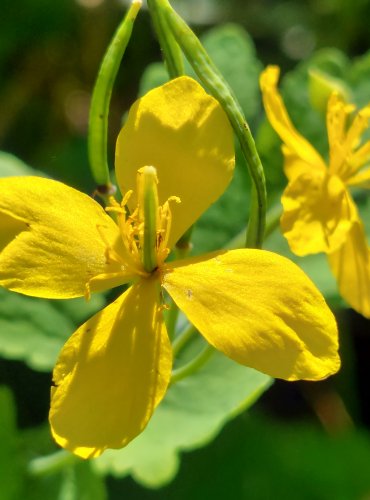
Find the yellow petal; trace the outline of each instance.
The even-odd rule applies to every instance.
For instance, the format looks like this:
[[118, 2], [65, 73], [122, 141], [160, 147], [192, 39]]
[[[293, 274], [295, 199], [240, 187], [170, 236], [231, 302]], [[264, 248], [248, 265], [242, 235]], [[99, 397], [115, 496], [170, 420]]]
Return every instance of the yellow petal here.
[[0, 284], [9, 289], [33, 296], [53, 298], [66, 298], [84, 295], [86, 283], [95, 276], [104, 273], [122, 272], [121, 266], [114, 262], [108, 263], [107, 245], [114, 247], [119, 246], [120, 236], [117, 226], [97, 202], [86, 195], [57, 181], [35, 177], [10, 177], [0, 179], [0, 231], [2, 235], [0, 241]]
[[290, 149], [284, 144], [283, 144], [281, 148], [284, 156], [284, 172], [286, 176], [290, 181], [302, 174], [306, 174], [311, 171], [312, 168], [311, 165], [302, 160], [297, 154]]
[[[270, 123], [285, 145], [284, 152], [285, 156], [289, 156], [290, 162], [286, 171], [287, 178], [292, 178], [300, 174], [303, 166], [305, 166], [306, 172], [321, 171], [325, 171], [326, 167], [325, 163], [321, 156], [301, 134], [296, 129], [290, 119], [283, 101], [278, 91], [277, 86], [279, 75], [279, 68], [275, 66], [268, 66], [262, 73], [260, 77], [260, 85], [262, 93], [264, 106], [267, 117]], [[294, 167], [295, 165], [299, 166], [297, 172]]]
[[330, 172], [339, 176], [346, 182], [362, 168], [368, 160], [370, 151], [369, 146], [365, 144], [360, 146], [363, 134], [368, 127], [370, 116], [370, 105], [360, 109], [354, 117], [347, 129], [347, 124], [350, 115], [355, 109], [353, 105], [346, 104], [338, 94], [334, 93], [330, 98], [328, 104], [327, 122], [330, 151]]
[[[157, 170], [159, 182], [158, 186], [159, 200], [161, 206], [171, 195], [181, 198], [181, 204], [171, 204], [173, 221], [169, 244], [171, 248], [181, 236], [197, 219], [223, 192], [231, 179], [234, 166], [234, 151], [232, 130], [224, 111], [215, 99], [208, 95], [198, 83], [187, 77], [181, 77], [153, 90], [134, 103], [129, 113], [128, 119], [118, 137], [116, 151], [116, 174], [122, 193], [136, 188], [136, 174], [138, 169], [147, 165], [154, 166]], [[129, 203], [137, 204], [133, 196]]]
[[282, 196], [282, 202], [284, 210], [281, 220], [281, 227], [284, 235], [288, 240], [291, 250], [296, 254], [301, 256], [313, 253], [324, 252], [328, 253], [337, 249], [345, 240], [354, 220], [357, 216], [355, 207], [348, 192], [339, 177], [312, 173], [305, 173], [294, 179], [289, 183]]
[[352, 176], [357, 174], [360, 170], [365, 169], [369, 167], [370, 159], [370, 140], [362, 144], [357, 150], [353, 152], [349, 159], [351, 176], [347, 180], [348, 183], [352, 183]]
[[331, 269], [337, 280], [340, 293], [345, 300], [349, 303], [351, 307], [364, 316], [370, 319], [370, 250], [367, 244], [366, 237], [362, 223], [358, 220], [353, 226], [347, 237], [346, 242], [341, 246], [339, 250], [333, 253], [328, 256]]
[[245, 249], [210, 254], [204, 258], [188, 259], [168, 266], [163, 278], [163, 285], [179, 307], [202, 334], [208, 342], [234, 360], [275, 377], [291, 380], [302, 379], [322, 379], [338, 370], [340, 362], [337, 352], [338, 344], [336, 322], [320, 293], [306, 275], [294, 264], [287, 259], [267, 251]]
[[77, 330], [67, 342], [62, 350], [53, 375], [55, 386], [52, 390], [51, 408], [49, 417], [54, 439], [63, 447], [84, 458], [99, 456], [106, 448], [122, 448], [145, 428], [155, 408], [164, 396], [171, 374], [171, 348], [163, 320], [161, 307], [159, 301], [159, 284], [157, 280], [149, 279], [140, 282], [132, 287], [114, 302], [93, 317]]
[[[0, 211], [0, 252], [20, 233], [27, 228], [27, 227], [23, 221], [13, 217]], [[0, 204], [1, 202], [1, 194], [0, 196]]]
[[347, 184], [351, 186], [359, 187], [365, 189], [370, 189], [370, 169], [368, 166], [368, 168], [359, 172], [348, 179]]
[[328, 139], [330, 151], [330, 169], [333, 174], [337, 173], [341, 164], [345, 159], [348, 154], [348, 151], [344, 152], [343, 145], [345, 141], [347, 120], [348, 116], [354, 109], [354, 107], [345, 103], [342, 98], [337, 92], [333, 92], [328, 101], [326, 121], [327, 125]]

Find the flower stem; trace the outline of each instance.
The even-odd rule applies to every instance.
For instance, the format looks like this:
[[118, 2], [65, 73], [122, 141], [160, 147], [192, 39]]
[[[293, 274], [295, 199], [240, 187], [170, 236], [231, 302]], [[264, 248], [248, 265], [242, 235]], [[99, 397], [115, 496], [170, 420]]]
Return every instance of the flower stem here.
[[32, 459], [28, 465], [27, 472], [32, 476], [41, 476], [54, 473], [64, 468], [77, 460], [78, 460], [76, 456], [69, 452], [64, 450], [60, 450], [52, 454]]
[[196, 331], [195, 327], [193, 325], [189, 325], [188, 327], [175, 338], [172, 345], [173, 353], [173, 357], [175, 358], [194, 335]]
[[[280, 218], [282, 214], [282, 211], [280, 203], [272, 207], [268, 212], [266, 216], [266, 223], [264, 239], [265, 241], [279, 226]], [[234, 237], [226, 244], [224, 248], [228, 249], [232, 249], [241, 248], [244, 246], [244, 239], [245, 231], [244, 229]]]
[[101, 65], [93, 91], [89, 119], [88, 144], [88, 150], [90, 166], [93, 177], [98, 186], [98, 191], [104, 194], [111, 191], [111, 186], [107, 156], [108, 115], [113, 85], [119, 68], [120, 63], [131, 35], [134, 22], [141, 5], [141, 0], [133, 0], [131, 6], [127, 12], [125, 17], [116, 32], [106, 52]]
[[173, 370], [170, 384], [172, 385], [187, 377], [191, 375], [202, 367], [208, 360], [214, 351], [214, 348], [208, 344], [207, 344], [197, 356], [196, 356], [188, 363], [175, 370]]
[[247, 232], [246, 247], [261, 247], [263, 241], [266, 209], [266, 191], [264, 171], [250, 130], [241, 108], [231, 90], [221, 74], [210, 59], [207, 53], [197, 37], [185, 22], [172, 8], [168, 0], [151, 0], [156, 4], [158, 9], [166, 20], [176, 40], [201, 81], [211, 94], [218, 100], [225, 111], [237, 136], [253, 182], [250, 217]]
[[178, 307], [175, 302], [171, 299], [170, 305], [169, 306], [169, 310], [166, 316], [166, 326], [169, 339], [171, 340], [174, 338], [176, 330], [176, 325], [179, 313], [179, 311]]
[[150, 11], [152, 19], [159, 43], [162, 50], [168, 73], [171, 80], [184, 74], [184, 68], [181, 50], [166, 22], [161, 10], [157, 8], [156, 2], [152, 0], [147, 0], [148, 7]]
[[270, 209], [267, 215], [266, 220], [266, 225], [264, 239], [267, 239], [280, 225], [280, 219], [282, 215], [282, 208], [280, 203], [278, 203]]

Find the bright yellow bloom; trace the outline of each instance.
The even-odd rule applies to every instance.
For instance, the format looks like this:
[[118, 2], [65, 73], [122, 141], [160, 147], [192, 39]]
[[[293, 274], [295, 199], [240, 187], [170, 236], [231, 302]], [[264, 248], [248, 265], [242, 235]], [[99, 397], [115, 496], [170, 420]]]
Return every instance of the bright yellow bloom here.
[[281, 228], [293, 252], [301, 256], [312, 253], [327, 252], [331, 269], [337, 280], [340, 292], [352, 307], [366, 317], [370, 317], [370, 250], [367, 244], [364, 228], [348, 188], [352, 186], [370, 189], [370, 141], [361, 144], [362, 135], [368, 127], [370, 116], [370, 104], [363, 108], [349, 121], [355, 107], [345, 103], [337, 93], [333, 93], [328, 101], [327, 116], [328, 139], [330, 151], [328, 164], [306, 139], [300, 135], [292, 123], [277, 88], [279, 69], [271, 65], [262, 73], [260, 81], [266, 113], [270, 123], [283, 141], [282, 150], [285, 158], [284, 169], [289, 181], [288, 185], [281, 197], [284, 211], [281, 220]]
[[227, 119], [220, 105], [190, 78], [182, 77], [152, 91], [133, 105], [117, 142], [116, 173], [121, 192], [126, 194], [121, 205], [113, 200], [108, 210], [114, 212], [115, 221], [91, 198], [58, 182], [41, 178], [9, 178], [0, 180], [0, 224], [4, 228], [0, 258], [0, 283], [9, 289], [37, 297], [66, 298], [80, 296], [129, 282], [133, 285], [117, 299], [79, 328], [65, 344], [54, 371], [50, 418], [53, 436], [58, 443], [81, 457], [97, 457], [107, 448], [121, 448], [142, 431], [165, 393], [171, 376], [172, 353], [163, 318], [163, 303], [161, 292], [162, 286], [210, 344], [238, 362], [283, 379], [321, 379], [337, 371], [339, 367], [337, 332], [335, 321], [321, 294], [301, 270], [287, 259], [266, 251], [249, 249], [215, 252], [204, 256], [165, 263], [169, 250], [209, 205], [217, 199], [229, 183], [234, 167], [233, 135]]

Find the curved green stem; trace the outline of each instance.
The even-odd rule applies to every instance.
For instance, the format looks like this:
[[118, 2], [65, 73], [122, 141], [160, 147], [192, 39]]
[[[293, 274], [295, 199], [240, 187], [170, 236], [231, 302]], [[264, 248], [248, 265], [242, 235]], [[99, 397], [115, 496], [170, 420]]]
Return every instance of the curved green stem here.
[[184, 74], [184, 68], [181, 50], [172, 33], [168, 26], [168, 25], [162, 14], [161, 10], [157, 8], [156, 2], [152, 0], [147, 0], [148, 7], [150, 12], [159, 43], [162, 50], [168, 73], [171, 79], [178, 77]]
[[176, 331], [176, 325], [179, 313], [179, 311], [178, 307], [175, 302], [171, 299], [170, 306], [169, 304], [169, 309], [166, 316], [166, 326], [169, 339], [171, 340], [174, 338]]
[[210, 59], [207, 53], [194, 33], [178, 14], [174, 11], [167, 0], [152, 0], [163, 14], [174, 36], [199, 78], [206, 88], [220, 103], [227, 114], [240, 143], [254, 186], [252, 191], [250, 216], [247, 233], [246, 247], [261, 247], [263, 241], [266, 209], [266, 191], [264, 171], [250, 130], [240, 106], [228, 85], [221, 74]]
[[276, 229], [280, 227], [280, 221], [283, 211], [280, 203], [278, 203], [270, 209], [267, 215], [266, 220], [266, 225], [264, 239], [267, 239], [275, 230]]
[[131, 6], [122, 22], [118, 28], [107, 50], [102, 62], [93, 91], [89, 119], [88, 146], [88, 150], [90, 166], [93, 177], [98, 186], [98, 192], [104, 195], [109, 194], [112, 188], [110, 180], [107, 156], [108, 116], [113, 85], [119, 68], [120, 63], [131, 35], [134, 22], [141, 5], [141, 0], [133, 0]]
[[79, 459], [76, 456], [69, 452], [64, 450], [59, 450], [52, 454], [32, 459], [28, 464], [27, 471], [30, 475], [35, 476], [41, 476], [54, 473], [64, 468]]
[[173, 357], [175, 358], [185, 346], [194, 335], [196, 331], [195, 326], [191, 325], [187, 328], [176, 337], [173, 342], [172, 347], [173, 353]]
[[[282, 213], [282, 209], [280, 203], [279, 203], [274, 206], [267, 212], [266, 219], [266, 223], [264, 239], [265, 241], [279, 226], [279, 224]], [[239, 233], [227, 243], [224, 248], [231, 250], [231, 249], [242, 248], [244, 245], [244, 239], [245, 231], [244, 229]]]
[[171, 385], [191, 375], [202, 367], [208, 360], [214, 351], [213, 347], [207, 344], [198, 355], [193, 358], [190, 362], [179, 368], [175, 370], [173, 370], [171, 379], [170, 383]]

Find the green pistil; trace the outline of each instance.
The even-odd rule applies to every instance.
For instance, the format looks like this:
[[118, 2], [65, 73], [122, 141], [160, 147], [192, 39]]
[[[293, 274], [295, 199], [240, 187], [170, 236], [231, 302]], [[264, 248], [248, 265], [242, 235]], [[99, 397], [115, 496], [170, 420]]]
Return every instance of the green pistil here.
[[156, 269], [158, 264], [157, 259], [157, 228], [158, 206], [158, 199], [157, 178], [156, 169], [151, 166], [142, 167], [138, 172], [138, 195], [139, 215], [140, 223], [144, 225], [140, 235], [140, 242], [142, 254], [142, 260], [145, 271], [149, 273]]

